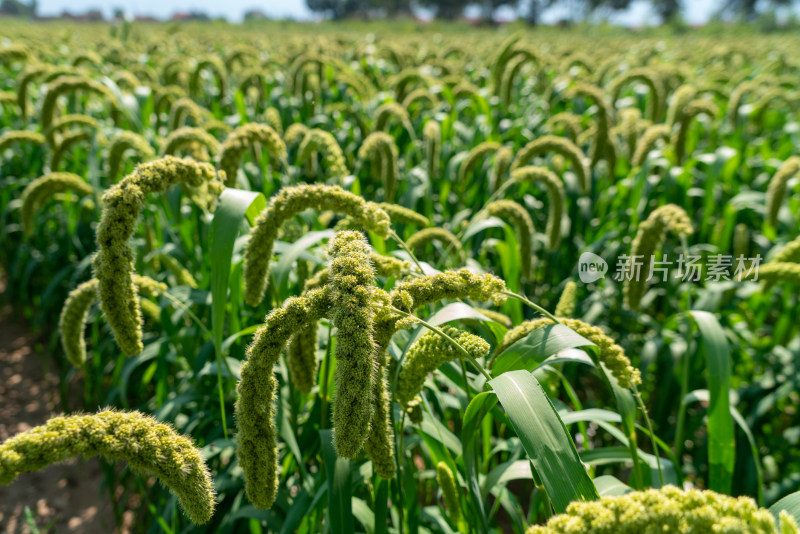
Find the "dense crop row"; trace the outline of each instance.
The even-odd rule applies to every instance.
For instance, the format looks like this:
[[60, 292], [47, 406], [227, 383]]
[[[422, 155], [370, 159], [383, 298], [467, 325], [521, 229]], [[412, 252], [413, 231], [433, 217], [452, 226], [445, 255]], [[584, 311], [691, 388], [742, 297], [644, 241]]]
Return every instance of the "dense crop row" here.
[[[800, 486], [798, 396], [800, 333], [795, 326], [800, 278], [800, 204], [792, 189], [800, 172], [796, 40], [745, 37], [737, 40], [584, 38], [575, 35], [393, 34], [221, 31], [210, 27], [98, 29], [9, 26], [0, 49], [0, 259], [10, 281], [6, 293], [44, 334], [61, 374], [63, 405], [98, 414], [60, 418], [0, 445], [0, 482], [73, 454], [123, 458], [142, 473], [106, 469], [110, 483], [141, 492], [144, 530], [230, 532], [526, 532], [639, 532], [653, 524], [683, 532], [797, 532], [798, 493], [763, 511]], [[671, 484], [716, 492], [650, 491]], [[149, 472], [164, 480], [167, 489], [147, 489]], [[135, 410], [169, 423], [190, 441]], [[83, 399], [75, 399], [73, 383], [83, 384]]]

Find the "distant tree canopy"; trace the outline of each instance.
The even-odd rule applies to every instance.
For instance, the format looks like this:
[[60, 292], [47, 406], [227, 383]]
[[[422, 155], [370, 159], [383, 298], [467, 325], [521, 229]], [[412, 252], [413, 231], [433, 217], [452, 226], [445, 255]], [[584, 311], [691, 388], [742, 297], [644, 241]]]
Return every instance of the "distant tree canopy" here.
[[410, 0], [306, 0], [307, 6], [313, 11], [321, 13], [335, 20], [372, 13], [380, 11], [391, 17], [407, 15], [411, 13], [411, 7]]
[[[306, 0], [306, 4], [311, 10], [333, 19], [340, 19], [358, 16], [373, 16], [384, 15], [389, 17], [406, 16], [412, 13], [412, 5], [424, 7], [431, 10], [437, 18], [449, 20], [461, 17], [468, 6], [480, 7], [483, 19], [490, 19], [497, 8], [505, 6], [517, 9], [520, 15], [531, 24], [538, 24], [545, 10], [552, 7], [562, 7], [567, 9], [570, 14], [580, 13], [586, 16], [597, 14], [607, 14], [628, 9], [635, 0], [413, 0], [342, 0]], [[800, 0], [715, 0], [719, 8], [718, 14], [728, 15], [735, 14], [745, 20], [753, 20], [759, 13], [759, 9], [798, 5]], [[652, 10], [664, 24], [679, 18], [686, 3], [682, 0], [649, 0]], [[2, 2], [17, 2], [17, 0], [2, 0]]]
[[724, 11], [737, 13], [743, 18], [748, 21], [755, 19], [758, 13], [758, 9], [759, 5], [764, 5], [769, 7], [788, 6], [792, 6], [798, 2], [791, 0], [724, 0], [720, 13]]
[[31, 17], [35, 16], [37, 7], [36, 0], [33, 0], [30, 4], [26, 4], [17, 0], [0, 0], [0, 15], [13, 16]]

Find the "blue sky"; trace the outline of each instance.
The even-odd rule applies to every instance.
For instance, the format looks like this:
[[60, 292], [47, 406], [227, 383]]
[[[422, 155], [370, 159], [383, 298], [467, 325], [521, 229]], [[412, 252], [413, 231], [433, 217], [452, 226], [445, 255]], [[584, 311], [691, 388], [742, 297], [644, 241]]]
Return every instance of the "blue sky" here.
[[[205, 12], [212, 16], [225, 16], [235, 21], [241, 20], [242, 15], [247, 9], [256, 8], [261, 10], [271, 17], [291, 17], [301, 19], [312, 19], [313, 15], [306, 7], [305, 0], [227, 0], [223, 2], [215, 0], [39, 0], [39, 12], [44, 15], [56, 15], [67, 9], [73, 12], [79, 12], [99, 6], [108, 16], [114, 7], [119, 7], [133, 15], [152, 15], [158, 17], [167, 17], [176, 11], [184, 11], [197, 10]], [[689, 23], [703, 23], [718, 4], [718, 0], [687, 0], [685, 14]], [[632, 8], [615, 18], [621, 24], [636, 25], [654, 20], [647, 2], [635, 0]], [[552, 20], [560, 17], [557, 10], [551, 10], [547, 18]]]

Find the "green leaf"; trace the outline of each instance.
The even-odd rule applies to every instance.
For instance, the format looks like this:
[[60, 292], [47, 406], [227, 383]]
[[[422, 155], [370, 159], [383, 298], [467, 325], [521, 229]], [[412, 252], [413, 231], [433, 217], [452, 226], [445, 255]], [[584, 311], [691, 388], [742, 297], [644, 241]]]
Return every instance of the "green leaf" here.
[[[753, 434], [747, 422], [738, 410], [734, 406], [730, 406], [730, 411], [732, 418], [744, 433], [750, 446], [751, 454], [753, 458], [757, 482], [757, 500], [760, 506], [764, 505], [763, 487], [764, 483], [761, 468], [760, 454]], [[687, 394], [682, 401], [683, 405], [693, 402], [709, 402], [710, 398], [709, 390], [704, 389], [698, 389]]]
[[[225, 362], [222, 347], [224, 326], [228, 297], [228, 288], [231, 270], [231, 263], [234, 246], [243, 218], [247, 217], [251, 222], [255, 216], [255, 210], [266, 203], [263, 194], [231, 188], [226, 188], [221, 195], [211, 223], [210, 236], [211, 266], [212, 324], [212, 336], [218, 370]], [[217, 373], [220, 414], [224, 436], [228, 437], [222, 373]]]
[[593, 481], [601, 497], [626, 495], [625, 494], [635, 491], [631, 487], [625, 484], [614, 476], [608, 475], [604, 475], [595, 478]]
[[266, 201], [261, 193], [253, 192], [230, 188], [226, 188], [221, 195], [211, 225], [210, 241], [211, 257], [212, 322], [212, 329], [215, 347], [221, 350], [228, 289], [234, 243], [241, 227], [242, 221], [245, 217], [252, 222], [260, 205], [265, 206]]
[[332, 430], [319, 430], [323, 447], [323, 455], [329, 490], [328, 509], [328, 524], [332, 533], [339, 533], [354, 532], [354, 519], [352, 507], [352, 493], [350, 463], [348, 459], [338, 457], [332, 442]]
[[248, 117], [247, 108], [244, 95], [241, 90], [237, 89], [234, 95], [234, 103], [237, 110], [239, 114], [241, 124], [245, 124], [249, 121]]
[[272, 273], [275, 279], [277, 287], [284, 288], [295, 261], [306, 251], [324, 239], [331, 239], [335, 233], [334, 229], [321, 231], [308, 232], [301, 238], [287, 247], [282, 253], [279, 260], [272, 270]]
[[482, 487], [482, 492], [485, 498], [488, 494], [490, 490], [499, 485], [503, 485], [512, 480], [532, 480], [533, 476], [529, 460], [517, 460], [503, 463], [493, 469], [489, 473], [484, 480]]
[[729, 399], [731, 366], [729, 345], [723, 329], [714, 315], [705, 311], [696, 310], [688, 312], [698, 326], [705, 350], [708, 373], [709, 398], [708, 425], [709, 488], [720, 493], [727, 494], [731, 491], [735, 458], [735, 439]]
[[440, 442], [457, 456], [462, 455], [462, 445], [454, 434], [449, 430], [437, 419], [431, 416], [427, 411], [423, 411], [423, 418], [418, 430], [432, 437]]
[[578, 500], [597, 500], [598, 494], [582, 463], [572, 440], [557, 412], [536, 378], [528, 371], [520, 370], [505, 373], [489, 382], [496, 393], [537, 472], [557, 513], [564, 513], [570, 502]]
[[781, 511], [785, 511], [791, 516], [800, 524], [800, 492], [795, 492], [785, 497], [774, 504], [768, 510], [778, 519]]
[[376, 475], [374, 478], [374, 518], [375, 516], [374, 530], [375, 534], [386, 534], [388, 531], [387, 517], [388, 519], [388, 504], [389, 488], [391, 481], [382, 478]]
[[[679, 485], [680, 483], [675, 465], [671, 460], [662, 457], [656, 458], [656, 456], [645, 452], [638, 448], [634, 448], [630, 440], [626, 437], [625, 433], [614, 426], [599, 419], [592, 419], [596, 424], [625, 446], [628, 449], [613, 461], [634, 461], [634, 454], [643, 461], [650, 467], [651, 475], [652, 480], [656, 480], [658, 476], [658, 466], [660, 462], [663, 472], [665, 484]], [[585, 451], [581, 453], [582, 460], [586, 463], [594, 463], [591, 456], [602, 449], [594, 449], [589, 451]], [[607, 450], [612, 450], [610, 446]]]
[[[457, 302], [449, 304], [424, 320], [435, 327], [446, 323], [463, 319], [472, 319], [486, 321], [492, 321], [490, 319], [471, 306], [461, 302]], [[424, 327], [419, 327], [409, 344], [410, 346], [429, 331]]]
[[481, 422], [488, 412], [497, 405], [498, 399], [494, 392], [482, 392], [474, 397], [467, 407], [464, 416], [462, 432], [463, 457], [468, 487], [473, 504], [479, 515], [481, 532], [489, 532], [488, 518], [484, 500], [478, 478], [476, 463], [476, 457], [480, 443], [479, 434], [481, 427]]
[[499, 376], [506, 372], [522, 369], [532, 371], [547, 358], [559, 352], [573, 348], [595, 346], [592, 342], [562, 324], [551, 324], [535, 330], [512, 345], [497, 357], [492, 368], [493, 376]]
[[570, 425], [579, 422], [596, 422], [601, 421], [615, 423], [619, 423], [622, 418], [620, 414], [609, 410], [592, 408], [593, 409], [585, 409], [577, 411], [563, 411], [559, 412], [559, 416], [565, 425]]
[[457, 320], [466, 319], [473, 319], [487, 321], [491, 320], [473, 307], [461, 302], [456, 302], [450, 304], [439, 310], [425, 321], [435, 326], [438, 326], [445, 323]]
[[357, 498], [353, 498], [353, 514], [363, 526], [367, 534], [374, 534], [375, 515], [364, 500]]
[[482, 231], [492, 228], [502, 228], [506, 225], [502, 220], [496, 217], [489, 217], [472, 223], [471, 222], [461, 237], [462, 242]]

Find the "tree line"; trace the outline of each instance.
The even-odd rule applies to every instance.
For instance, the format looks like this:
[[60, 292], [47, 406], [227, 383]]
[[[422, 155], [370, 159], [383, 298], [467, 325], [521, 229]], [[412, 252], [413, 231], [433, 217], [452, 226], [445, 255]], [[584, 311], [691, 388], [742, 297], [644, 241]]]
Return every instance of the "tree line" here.
[[[336, 20], [350, 18], [384, 16], [388, 18], [412, 16], [412, 8], [416, 6], [423, 7], [431, 10], [437, 18], [451, 20], [461, 17], [467, 8], [473, 6], [480, 8], [482, 20], [491, 21], [494, 11], [505, 6], [515, 9], [530, 23], [535, 24], [539, 22], [544, 11], [557, 6], [567, 7], [571, 13], [578, 13], [586, 17], [598, 15], [608, 15], [614, 12], [627, 10], [636, 0], [377, 0], [306, 0], [306, 4], [312, 11]], [[779, 7], [790, 7], [797, 4], [798, 0], [717, 0], [717, 13], [721, 15], [734, 16], [746, 21], [754, 20], [761, 10]], [[648, 0], [655, 12], [663, 23], [667, 23], [680, 17], [684, 8], [693, 0]]]

